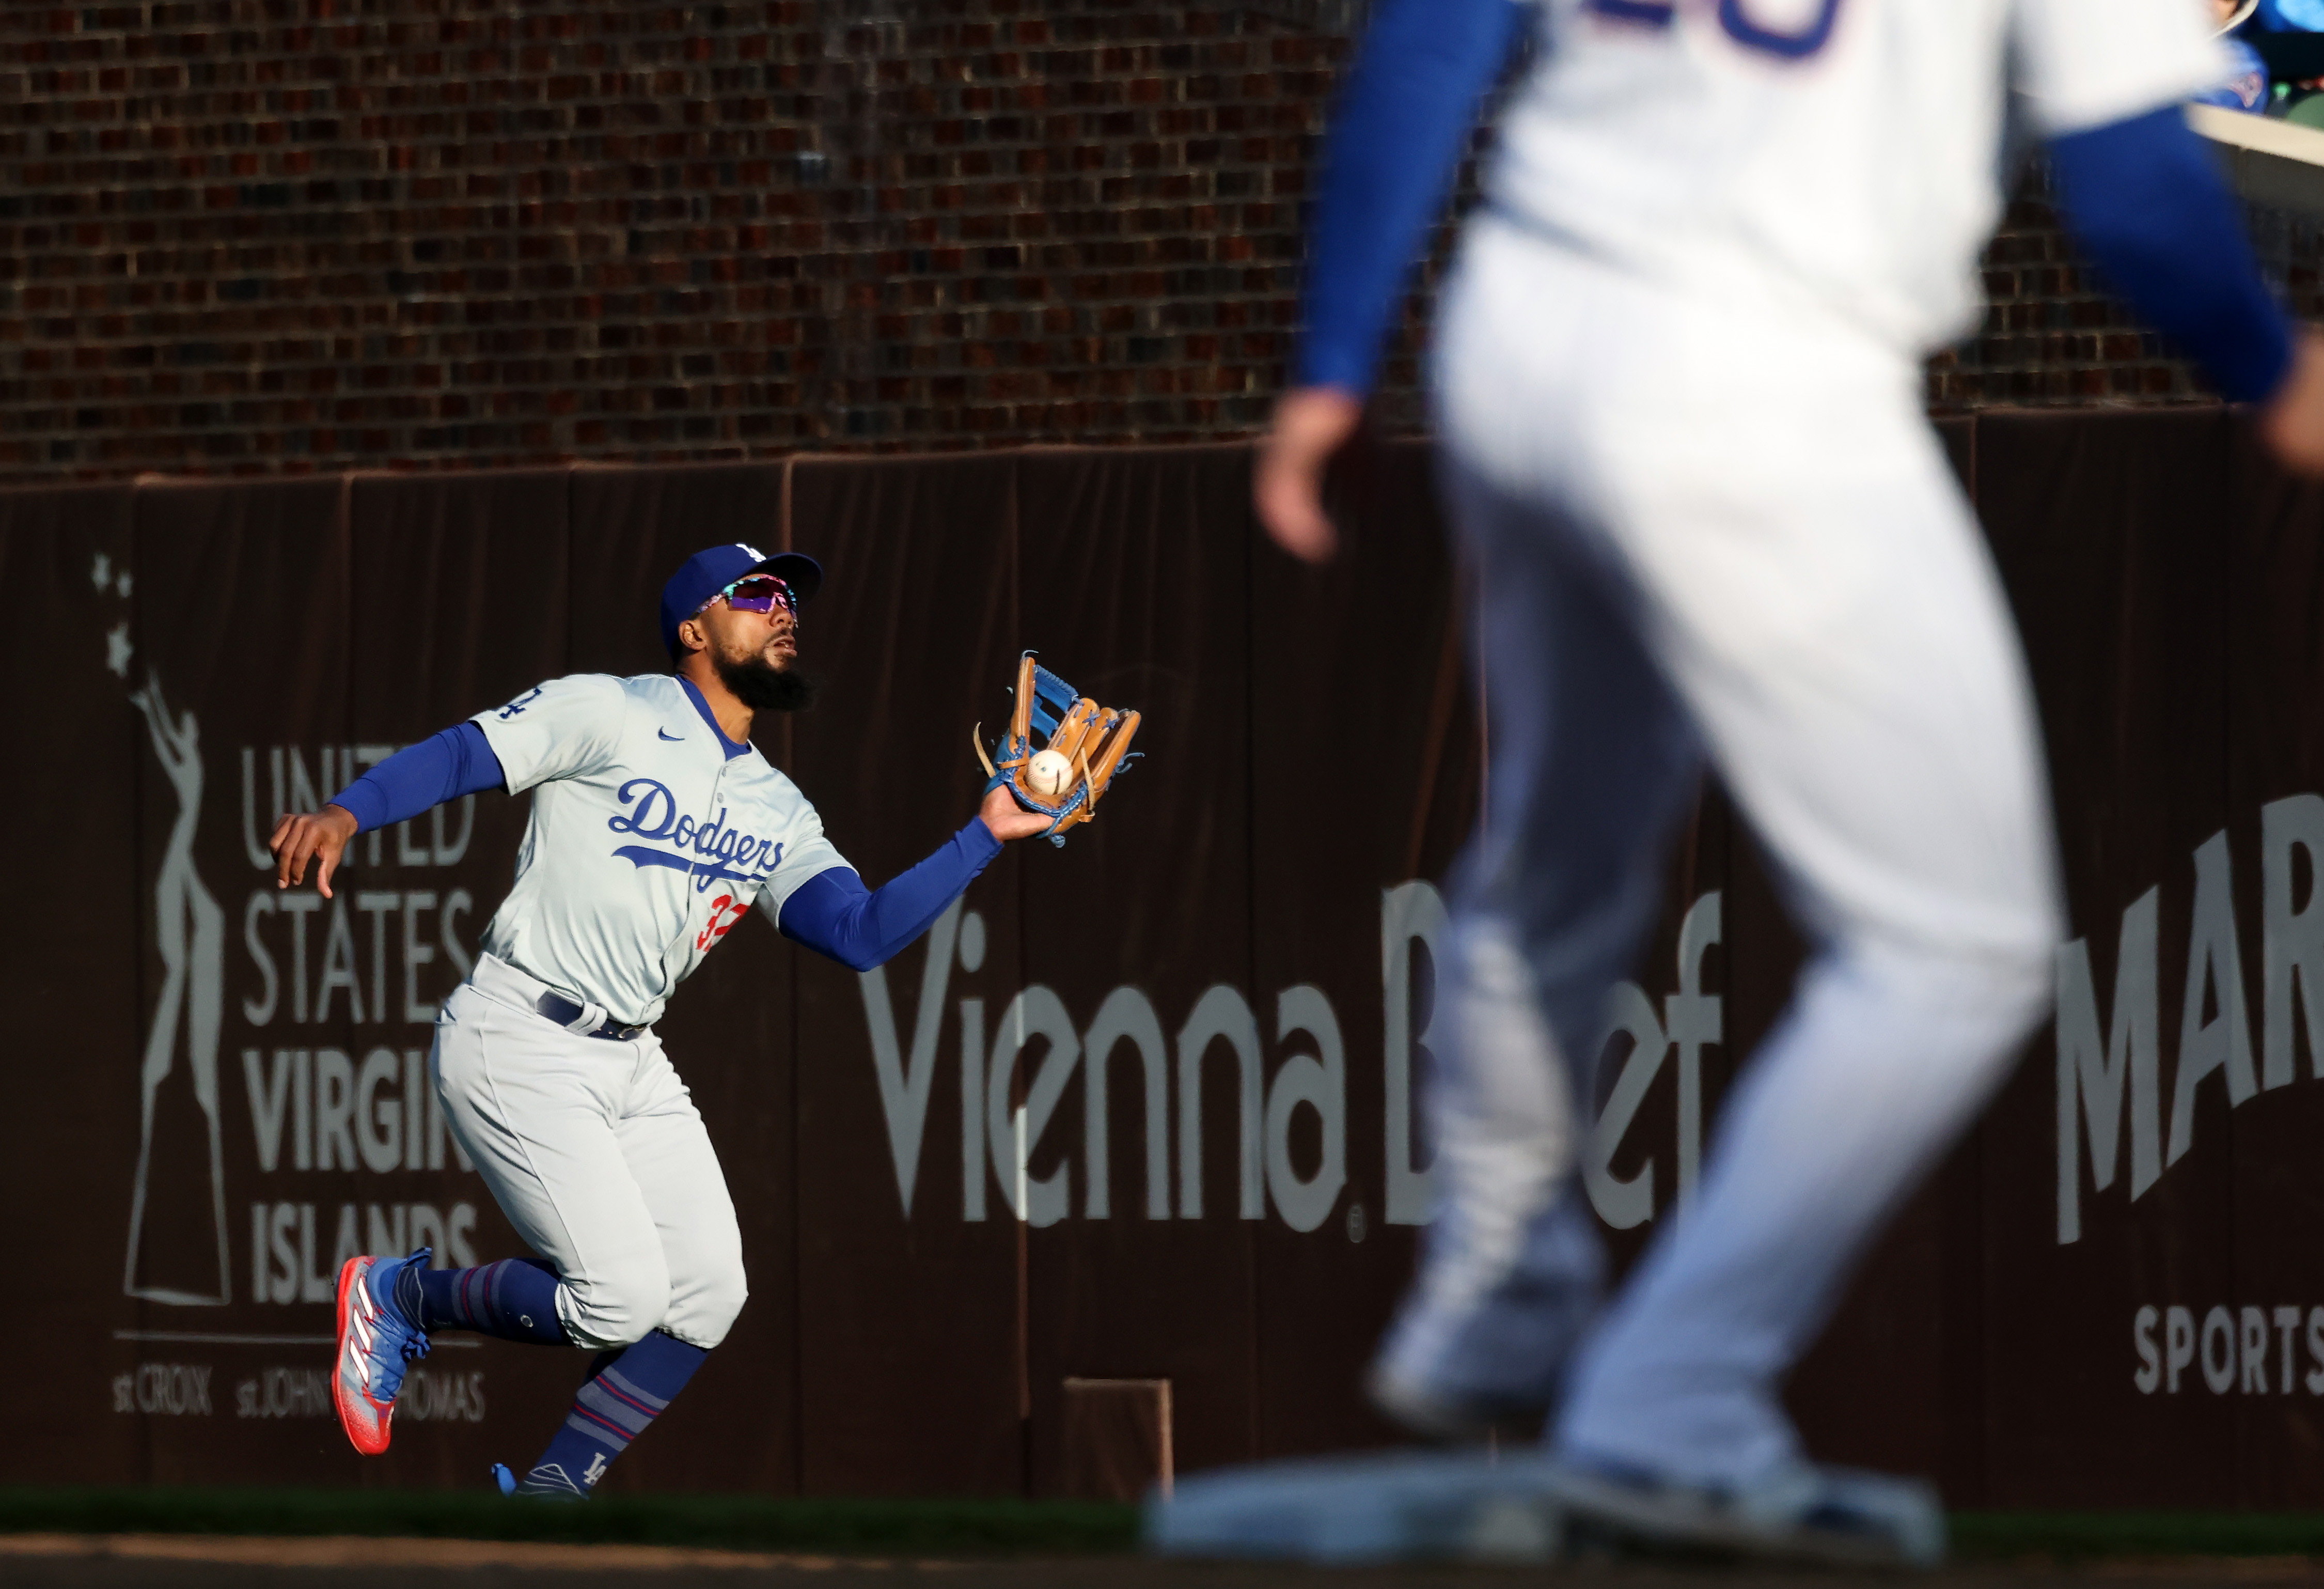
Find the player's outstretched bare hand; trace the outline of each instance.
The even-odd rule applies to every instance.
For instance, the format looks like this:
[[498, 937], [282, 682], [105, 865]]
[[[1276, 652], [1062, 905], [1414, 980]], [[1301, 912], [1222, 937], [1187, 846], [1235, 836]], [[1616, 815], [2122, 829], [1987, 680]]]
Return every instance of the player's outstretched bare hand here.
[[1270, 431], [1261, 447], [1254, 483], [1254, 503], [1271, 538], [1286, 550], [1307, 562], [1321, 564], [1335, 555], [1338, 538], [1322, 503], [1323, 476], [1328, 460], [1355, 433], [1362, 411], [1361, 400], [1336, 387], [1309, 386], [1287, 391], [1277, 403]]
[[2296, 342], [2292, 369], [2278, 391], [2260, 411], [2261, 435], [2279, 462], [2290, 471], [2312, 478], [2324, 478], [2324, 332], [2307, 327]]
[[323, 897], [332, 897], [330, 880], [346, 845], [357, 833], [358, 822], [354, 814], [337, 805], [327, 805], [319, 812], [280, 817], [269, 842], [276, 861], [278, 889], [302, 884], [309, 860], [317, 864], [317, 884]]
[[980, 808], [980, 816], [995, 836], [1004, 843], [1039, 835], [1048, 830], [1052, 818], [1019, 806], [1009, 788], [1004, 785], [995, 787], [985, 795]]

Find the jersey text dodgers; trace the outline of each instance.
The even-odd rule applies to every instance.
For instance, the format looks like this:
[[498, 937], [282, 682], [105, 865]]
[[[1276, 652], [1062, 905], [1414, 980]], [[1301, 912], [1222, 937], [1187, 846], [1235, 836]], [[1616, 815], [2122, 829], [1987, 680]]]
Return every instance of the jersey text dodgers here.
[[727, 741], [689, 685], [671, 676], [576, 675], [555, 679], [475, 718], [503, 766], [510, 793], [536, 790], [512, 888], [485, 932], [485, 950], [571, 997], [601, 1005], [622, 1025], [656, 1021], [672, 992], [755, 903], [773, 919], [795, 888], [817, 873], [847, 864], [825, 837], [815, 808], [752, 746]]

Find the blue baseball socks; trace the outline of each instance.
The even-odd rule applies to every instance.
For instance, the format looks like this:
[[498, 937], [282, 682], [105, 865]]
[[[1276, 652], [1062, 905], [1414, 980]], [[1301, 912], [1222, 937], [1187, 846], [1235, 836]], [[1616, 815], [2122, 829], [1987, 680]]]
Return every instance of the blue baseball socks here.
[[503, 1494], [574, 1499], [586, 1496], [612, 1463], [659, 1415], [708, 1355], [707, 1351], [656, 1331], [619, 1352], [602, 1354], [576, 1397], [571, 1411], [539, 1461], [521, 1482], [503, 1465], [494, 1469]]
[[484, 1266], [457, 1270], [433, 1270], [421, 1261], [408, 1265], [395, 1280], [395, 1306], [423, 1330], [465, 1329], [503, 1339], [546, 1344], [570, 1345], [556, 1307], [557, 1273], [546, 1261], [528, 1258], [506, 1260]]
[[[563, 1425], [531, 1471], [520, 1481], [503, 1464], [493, 1471], [503, 1493], [573, 1498], [586, 1496], [613, 1460], [659, 1416], [707, 1356], [707, 1351], [658, 1331], [621, 1350], [598, 1355]], [[545, 1344], [571, 1344], [557, 1312], [558, 1273], [543, 1261], [523, 1257], [463, 1270], [429, 1270], [425, 1248], [393, 1278], [393, 1305], [423, 1331], [451, 1328], [470, 1330], [503, 1339]]]

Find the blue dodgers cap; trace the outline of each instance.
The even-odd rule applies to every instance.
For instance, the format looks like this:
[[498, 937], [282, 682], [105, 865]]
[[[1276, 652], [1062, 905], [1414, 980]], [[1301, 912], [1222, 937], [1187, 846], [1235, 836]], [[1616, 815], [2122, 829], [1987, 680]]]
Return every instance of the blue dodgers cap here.
[[660, 626], [665, 650], [675, 657], [678, 651], [677, 628], [725, 587], [752, 573], [766, 572], [783, 579], [802, 605], [816, 594], [823, 579], [819, 563], [804, 554], [786, 552], [769, 557], [747, 543], [727, 543], [696, 553], [666, 583], [660, 604]]

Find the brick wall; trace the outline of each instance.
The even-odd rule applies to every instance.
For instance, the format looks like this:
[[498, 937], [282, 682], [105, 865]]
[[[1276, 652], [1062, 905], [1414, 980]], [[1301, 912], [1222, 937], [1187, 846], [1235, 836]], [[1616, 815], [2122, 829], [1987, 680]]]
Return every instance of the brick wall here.
[[[1997, 405], [2140, 404], [2214, 400], [2199, 375], [2096, 282], [2061, 229], [2043, 170], [2028, 173], [1986, 254], [1984, 278], [1987, 304], [1984, 326], [1960, 346], [1930, 361], [1928, 388], [1932, 407], [1953, 411]], [[2324, 259], [2324, 237], [2315, 221], [2252, 206], [2246, 212], [2263, 266], [2294, 312], [2309, 319], [2324, 319], [2319, 265]]]
[[[815, 449], [1182, 439], [1249, 431], [1278, 383], [1290, 325], [1309, 160], [1358, 0], [1286, 0], [1142, 9], [1126, 0], [792, 0], [715, 5], [615, 0], [189, 0], [51, 5], [0, 5], [0, 478], [496, 464], [567, 457], [675, 458]], [[1992, 331], [1931, 372], [1937, 402], [2184, 399], [2189, 379], [2081, 283], [2037, 200], [2021, 206], [1994, 254]], [[1409, 325], [1381, 405], [1390, 430], [1418, 422]]]
[[1276, 380], [1290, 309], [1305, 161], [1341, 49], [1314, 7], [1136, 9], [1102, 0], [840, 0], [724, 5], [466, 3], [462, 0], [191, 0], [0, 11], [0, 464], [11, 475], [500, 462], [555, 456], [696, 457], [794, 448], [1205, 435], [1250, 427]]

